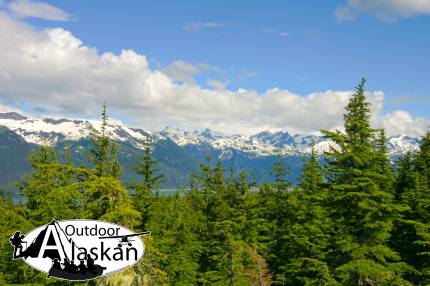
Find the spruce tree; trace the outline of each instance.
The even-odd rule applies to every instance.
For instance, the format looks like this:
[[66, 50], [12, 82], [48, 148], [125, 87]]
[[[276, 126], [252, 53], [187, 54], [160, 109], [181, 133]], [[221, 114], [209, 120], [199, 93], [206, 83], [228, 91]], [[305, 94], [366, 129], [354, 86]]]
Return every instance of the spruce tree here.
[[396, 180], [394, 184], [394, 189], [395, 201], [401, 204], [405, 209], [400, 217], [395, 220], [392, 233], [390, 240], [390, 246], [400, 254], [401, 258], [408, 266], [405, 276], [407, 280], [412, 282], [415, 285], [419, 285], [420, 277], [419, 273], [416, 269], [417, 265], [417, 254], [419, 251], [419, 247], [415, 243], [418, 239], [415, 228], [415, 221], [411, 219], [416, 218], [415, 213], [416, 207], [419, 202], [419, 198], [416, 197], [418, 183], [411, 152], [407, 152], [405, 156], [399, 160]]
[[174, 196], [159, 196], [154, 198], [153, 207], [153, 211], [147, 226], [152, 232], [153, 241], [153, 246], [158, 252], [158, 260], [154, 264], [159, 266], [166, 272], [166, 276], [169, 285], [193, 285], [197, 284], [199, 277], [199, 259], [202, 248], [203, 241], [199, 240], [200, 231], [199, 227], [203, 216], [203, 212], [197, 211], [187, 198], [180, 195], [179, 190]]
[[379, 188], [384, 191], [391, 193], [395, 193], [394, 188], [394, 179], [395, 179], [393, 171], [393, 167], [391, 163], [388, 155], [387, 140], [385, 135], [385, 131], [386, 130], [382, 129], [377, 130], [376, 138], [374, 142], [374, 151], [375, 155], [374, 161], [376, 173], [380, 176], [376, 179], [379, 183]]
[[381, 174], [380, 157], [375, 150], [375, 130], [371, 128], [369, 122], [371, 111], [364, 90], [365, 80], [363, 79], [348, 103], [344, 117], [345, 125], [345, 133], [325, 131], [322, 132], [337, 145], [326, 154], [326, 159], [328, 163], [327, 175], [331, 196], [331, 216], [333, 220], [337, 237], [333, 247], [336, 252], [330, 259], [330, 263], [335, 270], [338, 281], [345, 285], [374, 285], [380, 283], [400, 283], [402, 274], [401, 264], [396, 264], [400, 256], [387, 245], [393, 225], [393, 220], [397, 215], [397, 209], [391, 191], [383, 190], [379, 181], [386, 174]]
[[237, 183], [227, 182], [224, 177], [223, 165], [219, 163], [214, 168], [213, 179], [215, 192], [212, 199], [214, 200], [212, 211], [208, 213], [209, 229], [211, 233], [211, 237], [210, 242], [207, 246], [210, 254], [208, 260], [211, 266], [205, 273], [205, 277], [210, 285], [252, 285], [263, 278], [264, 267], [258, 268], [258, 262], [264, 263], [264, 259], [258, 254], [255, 243], [256, 239], [255, 222], [252, 214], [255, 204], [250, 200], [249, 185], [245, 171], [240, 171]]
[[319, 190], [323, 187], [324, 180], [323, 179], [323, 172], [321, 167], [318, 161], [318, 155], [314, 147], [314, 143], [312, 143], [312, 147], [311, 152], [309, 159], [305, 160], [303, 168], [303, 177], [300, 183], [300, 190], [305, 194], [311, 195], [315, 193], [318, 194]]
[[282, 227], [285, 229], [285, 238], [281, 253], [284, 253], [284, 263], [281, 267], [281, 273], [277, 275], [277, 283], [283, 285], [330, 285], [336, 282], [326, 260], [330, 253], [329, 247], [332, 228], [331, 221], [328, 216], [326, 205], [327, 205], [328, 192], [324, 184], [322, 169], [318, 161], [318, 156], [313, 146], [310, 157], [305, 160], [303, 170], [303, 177], [299, 185], [288, 198], [288, 208], [291, 209], [290, 216], [291, 220]]
[[287, 190], [291, 185], [291, 183], [287, 178], [288, 173], [284, 160], [280, 154], [278, 154], [274, 163], [271, 168], [271, 174], [273, 178], [274, 182], [273, 184], [278, 193], [282, 193], [282, 192]]
[[135, 172], [143, 178], [137, 182], [133, 182], [129, 184], [130, 188], [134, 191], [133, 194], [133, 201], [136, 209], [142, 213], [142, 223], [140, 227], [143, 230], [149, 219], [151, 206], [153, 199], [153, 192], [158, 189], [159, 184], [164, 181], [164, 175], [160, 173], [160, 169], [157, 167], [158, 161], [152, 157], [151, 145], [148, 143], [144, 150], [144, 152], [138, 159], [135, 166], [131, 167]]
[[107, 176], [111, 176], [117, 178], [121, 176], [122, 172], [122, 168], [117, 159], [117, 147], [116, 143], [112, 141], [109, 137], [108, 130], [108, 121], [107, 108], [105, 102], [103, 105], [101, 117], [101, 124], [100, 131], [94, 130], [90, 138], [91, 146], [89, 149], [89, 152], [83, 154], [86, 159], [93, 165], [93, 169], [96, 176], [100, 177]]
[[256, 226], [260, 235], [258, 239], [261, 246], [260, 250], [266, 258], [270, 267], [274, 273], [279, 273], [286, 260], [285, 246], [286, 232], [285, 225], [291, 223], [291, 210], [288, 206], [288, 198], [290, 194], [289, 189], [292, 184], [287, 178], [288, 172], [283, 158], [278, 154], [272, 167], [271, 166], [272, 183], [265, 182], [261, 185], [257, 194], [261, 219], [260, 224]]
[[408, 151], [405, 156], [400, 158], [398, 164], [398, 170], [395, 184], [394, 185], [394, 192], [396, 201], [401, 201], [402, 195], [410, 190], [413, 190], [416, 184], [415, 179], [416, 179], [415, 172], [413, 164], [411, 151]]
[[392, 240], [392, 245], [401, 253], [402, 257], [407, 263], [413, 267], [416, 273], [412, 271], [408, 276], [413, 283], [417, 285], [426, 285], [430, 283], [430, 183], [430, 132], [428, 132], [422, 139], [418, 151], [414, 156], [412, 160], [410, 154], [407, 154], [405, 158], [401, 160], [399, 174], [396, 184], [396, 193], [400, 200], [407, 209], [402, 218], [396, 226], [396, 232]]
[[42, 207], [45, 202], [45, 196], [50, 192], [57, 187], [52, 179], [52, 174], [46, 166], [57, 162], [56, 154], [53, 149], [47, 146], [43, 146], [37, 151], [30, 152], [29, 161], [32, 168], [32, 173], [24, 177], [22, 182], [18, 182], [17, 185], [21, 193], [26, 198], [26, 205], [29, 209], [34, 210]]
[[[139, 211], [142, 217], [137, 227], [139, 230], [148, 230], [152, 231], [153, 235], [144, 237], [145, 247], [145, 255], [139, 264], [135, 267], [137, 275], [136, 281], [138, 285], [167, 285], [175, 281], [175, 275], [171, 269], [166, 266], [172, 264], [176, 265], [175, 259], [170, 257], [170, 253], [181, 255], [176, 250], [170, 243], [177, 239], [169, 235], [180, 232], [165, 224], [168, 220], [167, 217], [177, 218], [178, 214], [167, 211], [169, 208], [165, 197], [153, 195], [153, 193], [164, 179], [164, 176], [157, 167], [158, 161], [152, 157], [152, 149], [149, 140], [147, 140], [144, 152], [138, 159], [135, 166], [131, 167], [135, 172], [142, 177], [139, 181], [130, 183], [129, 186], [133, 191], [132, 199], [135, 209]], [[189, 282], [195, 280], [177, 279], [181, 282]], [[189, 273], [183, 273], [184, 276], [188, 277]]]
[[87, 159], [92, 165], [89, 170], [91, 174], [82, 184], [83, 202], [81, 210], [81, 215], [86, 218], [107, 220], [130, 227], [134, 227], [138, 226], [141, 217], [141, 213], [135, 209], [127, 191], [118, 179], [121, 174], [122, 167], [117, 160], [117, 150], [116, 145], [110, 138], [107, 130], [108, 126], [108, 118], [106, 110], [106, 106], [104, 103], [102, 111], [101, 125], [100, 132], [96, 132], [90, 137], [91, 145], [89, 152], [84, 154]]
[[29, 175], [23, 176], [21, 181], [17, 183], [17, 186], [23, 196], [26, 208], [30, 211], [30, 216], [35, 222], [43, 224], [48, 222], [53, 218], [59, 219], [72, 218], [75, 216], [80, 203], [81, 195], [79, 191], [75, 189], [68, 189], [68, 186], [76, 182], [76, 178], [65, 165], [58, 161], [56, 153], [53, 148], [47, 146], [43, 146], [38, 150], [34, 150], [29, 157], [29, 161], [32, 169]]
[[30, 211], [23, 205], [13, 203], [11, 194], [10, 192], [6, 193], [0, 190], [1, 195], [0, 200], [0, 285], [30, 285], [46, 283], [46, 274], [40, 272], [22, 261], [12, 260], [12, 250], [9, 238], [18, 230], [25, 234], [36, 226], [39, 226], [39, 223], [33, 224], [32, 219], [28, 216]]

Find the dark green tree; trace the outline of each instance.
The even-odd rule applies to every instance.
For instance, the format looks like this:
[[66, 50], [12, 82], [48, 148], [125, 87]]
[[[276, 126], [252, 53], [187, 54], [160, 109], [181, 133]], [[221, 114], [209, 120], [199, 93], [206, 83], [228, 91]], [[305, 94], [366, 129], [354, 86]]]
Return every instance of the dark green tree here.
[[397, 222], [395, 232], [391, 241], [394, 248], [398, 250], [404, 261], [415, 269], [408, 274], [408, 278], [416, 285], [426, 285], [430, 283], [430, 184], [430, 132], [426, 132], [428, 133], [422, 138], [419, 149], [412, 159], [410, 153], [406, 154], [405, 158], [400, 160], [400, 168], [396, 183], [396, 196], [408, 210], [403, 214], [402, 219]]
[[345, 133], [338, 132], [323, 131], [326, 137], [332, 140], [336, 145], [325, 155], [328, 163], [327, 176], [331, 195], [330, 200], [331, 215], [335, 227], [336, 240], [333, 246], [335, 251], [330, 258], [329, 264], [334, 268], [338, 281], [344, 285], [365, 285], [406, 283], [402, 278], [403, 264], [399, 262], [400, 256], [387, 245], [392, 229], [393, 221], [399, 211], [393, 201], [393, 196], [391, 190], [381, 189], [381, 180], [385, 180], [387, 174], [382, 174], [380, 166], [381, 160], [380, 156], [381, 146], [375, 152], [375, 130], [370, 127], [370, 121], [371, 110], [364, 91], [365, 80], [363, 79], [348, 103], [344, 117], [345, 125]]
[[394, 181], [395, 179], [393, 171], [393, 167], [391, 163], [388, 155], [387, 140], [385, 135], [385, 131], [386, 130], [382, 129], [377, 130], [376, 138], [374, 142], [374, 149], [375, 157], [374, 162], [376, 171], [380, 176], [378, 180], [379, 184], [379, 188], [383, 191], [393, 193], [394, 191]]
[[52, 218], [61, 219], [74, 217], [79, 207], [81, 195], [79, 191], [72, 189], [66, 189], [66, 187], [75, 182], [75, 179], [66, 167], [57, 160], [57, 156], [53, 148], [47, 146], [43, 146], [39, 149], [32, 152], [29, 157], [29, 161], [32, 168], [31, 173], [23, 177], [21, 181], [17, 183], [17, 186], [23, 196], [24, 202], [27, 209], [30, 210], [30, 216], [36, 224], [43, 224], [49, 222]]
[[15, 205], [12, 200], [11, 192], [6, 193], [0, 191], [1, 195], [0, 200], [0, 276], [0, 284], [2, 285], [29, 284], [38, 283], [43, 284], [46, 280], [46, 275], [34, 269], [27, 264], [21, 261], [11, 261], [13, 251], [9, 241], [9, 238], [19, 229], [22, 233], [26, 233], [31, 230], [34, 226], [28, 216], [29, 211], [25, 206], [19, 205]]
[[291, 185], [291, 183], [287, 178], [288, 173], [284, 160], [280, 154], [279, 153], [276, 157], [276, 161], [275, 162], [271, 168], [271, 174], [273, 178], [274, 182], [273, 184], [276, 190], [280, 193], [287, 190]]
[[299, 185], [290, 195], [288, 201], [288, 207], [292, 210], [290, 213], [291, 219], [283, 227], [285, 230], [285, 238], [281, 253], [285, 253], [283, 261], [284, 265], [280, 267], [282, 272], [277, 275], [277, 283], [283, 285], [331, 285], [335, 283], [333, 274], [329, 266], [326, 261], [330, 254], [330, 241], [332, 229], [331, 221], [327, 213], [328, 194], [327, 189], [324, 184], [322, 169], [318, 162], [318, 156], [313, 147], [309, 158], [305, 160], [303, 170], [303, 177]]
[[278, 274], [282, 272], [280, 267], [284, 266], [287, 253], [285, 252], [286, 238], [286, 230], [283, 226], [290, 224], [292, 218], [291, 214], [292, 209], [288, 205], [288, 201], [292, 184], [287, 178], [288, 172], [283, 159], [279, 153], [274, 164], [271, 168], [271, 175], [273, 179], [272, 183], [264, 182], [260, 187], [257, 196], [259, 217], [262, 219], [256, 227], [259, 233], [259, 247], [260, 251], [267, 260], [273, 274]]
[[165, 196], [159, 196], [154, 199], [152, 215], [148, 223], [148, 228], [151, 229], [157, 250], [160, 254], [158, 263], [166, 273], [169, 285], [194, 285], [198, 284], [199, 278], [199, 261], [200, 255], [203, 250], [202, 246], [203, 241], [198, 238], [201, 234], [200, 224], [203, 217], [203, 213], [195, 208], [190, 202], [188, 198], [181, 196], [178, 191], [175, 195], [167, 197]]
[[107, 127], [108, 129], [108, 117], [106, 109], [106, 103], [103, 106], [101, 117], [101, 126], [100, 131], [94, 130], [90, 138], [91, 146], [89, 149], [89, 152], [83, 154], [86, 158], [92, 165], [94, 169], [94, 173], [99, 177], [107, 176], [111, 176], [117, 179], [122, 173], [122, 168], [116, 158], [117, 154], [117, 147], [116, 143], [112, 141], [109, 137]]
[[148, 143], [146, 147], [145, 147], [143, 155], [141, 155], [136, 163], [132, 168], [136, 173], [142, 177], [142, 179], [136, 182], [129, 183], [130, 188], [133, 190], [133, 199], [135, 207], [138, 210], [142, 213], [142, 223], [139, 228], [144, 229], [146, 224], [149, 220], [151, 205], [153, 201], [153, 192], [157, 190], [160, 183], [164, 182], [164, 175], [160, 173], [160, 169], [157, 167], [158, 161], [152, 157], [152, 152], [151, 147]]

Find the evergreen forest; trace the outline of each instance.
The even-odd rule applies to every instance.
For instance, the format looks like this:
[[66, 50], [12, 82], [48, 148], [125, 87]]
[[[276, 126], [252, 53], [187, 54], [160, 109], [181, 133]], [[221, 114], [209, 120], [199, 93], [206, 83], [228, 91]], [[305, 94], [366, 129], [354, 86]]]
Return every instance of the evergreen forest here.
[[[106, 106], [102, 108], [102, 130], [91, 137], [91, 147], [82, 151], [87, 163], [77, 166], [69, 149], [59, 152], [45, 145], [30, 154], [31, 171], [15, 184], [23, 199], [18, 202], [13, 200], [10, 191], [2, 190], [0, 200], [0, 284], [35, 285], [215, 285], [223, 286], [236, 285], [430, 285], [430, 132], [423, 136], [418, 152], [410, 152], [393, 162], [388, 155], [384, 130], [371, 127], [371, 106], [366, 97], [364, 78], [356, 88], [344, 111], [344, 129], [334, 131], [320, 130], [333, 143], [330, 151], [320, 155], [314, 149], [310, 155], [305, 157], [302, 177], [294, 184], [287, 179], [289, 168], [280, 156], [268, 172], [272, 179], [259, 184], [245, 171], [226, 168], [214, 158], [209, 157], [189, 179], [189, 183], [178, 189], [175, 194], [165, 195], [158, 189], [164, 178], [151, 154], [151, 142], [147, 144], [144, 152], [131, 167], [140, 179], [129, 182], [122, 180], [123, 167], [117, 161], [117, 146], [105, 131], [108, 118]], [[59, 220], [83, 218], [101, 220], [119, 224], [135, 231], [151, 231], [152, 235], [142, 236], [146, 249], [144, 256], [136, 265], [122, 272], [83, 283], [74, 283], [50, 278], [19, 260], [12, 261], [13, 249], [8, 240], [16, 230], [26, 233], [39, 226], [50, 222], [52, 218]]]

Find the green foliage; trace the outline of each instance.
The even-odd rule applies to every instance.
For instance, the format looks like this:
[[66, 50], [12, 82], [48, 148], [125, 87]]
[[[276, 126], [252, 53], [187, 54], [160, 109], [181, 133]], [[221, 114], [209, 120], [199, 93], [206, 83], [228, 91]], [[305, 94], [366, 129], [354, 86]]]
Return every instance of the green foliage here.
[[130, 189], [133, 190], [133, 201], [136, 209], [140, 211], [142, 215], [142, 218], [140, 226], [141, 229], [145, 229], [146, 225], [149, 221], [150, 211], [153, 200], [153, 192], [157, 190], [160, 183], [163, 181], [164, 177], [157, 166], [158, 160], [153, 159], [151, 153], [151, 146], [149, 145], [145, 147], [145, 153], [140, 157], [136, 163], [132, 168], [142, 179], [136, 182], [128, 183]]
[[76, 166], [71, 148], [65, 148], [65, 154], [59, 154], [49, 147], [42, 147], [29, 156], [30, 171], [17, 185], [23, 196], [21, 204], [13, 203], [10, 193], [2, 192], [0, 203], [0, 284], [62, 284], [66, 282], [53, 279], [46, 280], [45, 276], [20, 261], [11, 261], [11, 247], [7, 239], [17, 230], [26, 232], [52, 219], [89, 218], [111, 221], [136, 230], [152, 231], [152, 235], [143, 237], [146, 250], [143, 260], [128, 270], [90, 282], [91, 285], [350, 285], [430, 285], [430, 132], [423, 137], [418, 153], [407, 153], [394, 168], [388, 158], [384, 131], [370, 128], [370, 106], [365, 96], [363, 80], [351, 98], [344, 115], [345, 131], [322, 131], [335, 144], [324, 156], [322, 166], [315, 150], [304, 160], [303, 176], [295, 187], [288, 179], [288, 167], [280, 155], [269, 171], [273, 180], [256, 186], [244, 170], [235, 171], [231, 166], [227, 179], [223, 165], [208, 158], [206, 163], [199, 166], [199, 172], [190, 178], [190, 187], [178, 190], [174, 196], [159, 196], [158, 187], [164, 178], [148, 144], [142, 156], [136, 159], [132, 168], [141, 179], [126, 184], [127, 188], [119, 181], [122, 167], [116, 159], [116, 145], [109, 139], [106, 106], [103, 107], [101, 132], [92, 137], [90, 146], [84, 148], [87, 166]]
[[[61, 162], [58, 155], [52, 148], [43, 146], [37, 151], [32, 152], [29, 157], [31, 172], [22, 179], [17, 185], [24, 198], [21, 205], [14, 205], [11, 200], [2, 199], [1, 204], [2, 221], [0, 227], [4, 228], [2, 234], [9, 237], [17, 230], [27, 232], [33, 227], [47, 223], [53, 218], [59, 219], [88, 218], [106, 220], [130, 227], [138, 225], [141, 214], [135, 209], [126, 189], [121, 184], [117, 178], [119, 174], [120, 166], [116, 166], [115, 149], [105, 134], [107, 118], [104, 107], [103, 116], [102, 136], [94, 141], [95, 145], [91, 148], [93, 156], [94, 168], [78, 167], [73, 166], [70, 151], [66, 148], [65, 160]], [[2, 274], [0, 278], [7, 282], [29, 282], [46, 281], [45, 276], [32, 270], [27, 266], [21, 267], [22, 262], [13, 261], [9, 259], [1, 263]], [[2, 249], [12, 249], [5, 238], [0, 246]], [[10, 256], [10, 251], [2, 251], [3, 254]], [[107, 146], [111, 146], [110, 151], [105, 152]], [[56, 283], [55, 280], [49, 280], [50, 283]]]
[[291, 210], [290, 215], [290, 220], [282, 226], [284, 240], [281, 253], [285, 253], [282, 260], [284, 263], [280, 268], [282, 274], [278, 274], [276, 282], [283, 285], [332, 285], [335, 281], [327, 261], [331, 254], [329, 247], [333, 233], [333, 227], [326, 207], [328, 203], [328, 193], [324, 185], [322, 170], [318, 162], [318, 156], [313, 148], [310, 158], [305, 161], [303, 173], [304, 175], [299, 186], [290, 195], [288, 199], [288, 205]]
[[187, 199], [182, 197], [178, 193], [172, 197], [159, 197], [154, 203], [148, 228], [152, 229], [158, 251], [163, 254], [160, 263], [169, 278], [170, 284], [183, 285], [194, 285], [198, 279], [198, 259], [202, 249], [202, 243], [198, 238], [200, 220], [202, 213], [196, 211], [192, 205], [190, 205]]
[[91, 135], [90, 140], [92, 145], [90, 148], [88, 153], [84, 153], [84, 155], [91, 165], [92, 164], [95, 175], [100, 177], [107, 176], [111, 176], [117, 179], [122, 173], [122, 167], [117, 160], [117, 148], [116, 144], [109, 139], [108, 132], [108, 117], [106, 111], [106, 106], [104, 103], [102, 111], [101, 126], [101, 131], [93, 130], [93, 134]]
[[274, 180], [274, 186], [278, 192], [281, 192], [286, 190], [291, 186], [291, 182], [286, 178], [288, 174], [288, 172], [286, 168], [284, 163], [284, 159], [279, 154], [274, 164], [271, 169], [271, 174]]
[[193, 214], [200, 214], [197, 218], [199, 222], [197, 231], [202, 250], [199, 256], [199, 282], [204, 285], [247, 285], [270, 281], [266, 260], [258, 253], [258, 234], [257, 225], [259, 220], [257, 211], [259, 207], [256, 194], [251, 191], [251, 185], [248, 181], [246, 175], [243, 171], [239, 172], [238, 178], [234, 178], [234, 169], [230, 170], [230, 179], [225, 179], [223, 166], [219, 163], [212, 167], [209, 157], [207, 164], [200, 166], [201, 174], [194, 177], [194, 187], [187, 196], [189, 196], [191, 205], [195, 208]]
[[396, 230], [391, 241], [392, 246], [400, 252], [403, 260], [414, 269], [408, 275], [411, 281], [418, 285], [425, 285], [430, 284], [430, 183], [430, 133], [428, 132], [422, 139], [419, 150], [412, 159], [410, 152], [399, 162], [399, 172], [396, 183], [396, 196], [401, 203], [407, 208], [402, 217], [396, 224]]
[[119, 181], [111, 177], [97, 177], [92, 180], [89, 180], [84, 187], [82, 210], [82, 218], [99, 219], [108, 221], [123, 225], [132, 228], [137, 225], [141, 214], [133, 208], [132, 202], [129, 198], [126, 190]]
[[58, 162], [56, 153], [50, 147], [42, 146], [39, 151], [34, 151], [30, 154], [29, 159], [32, 168], [32, 172], [28, 175], [23, 177], [21, 181], [16, 184], [25, 199], [24, 202], [27, 209], [30, 210], [30, 218], [36, 222], [41, 223], [47, 223], [53, 218], [62, 219], [73, 218], [79, 207], [79, 201], [81, 197], [80, 193], [74, 189], [66, 188], [76, 180], [71, 174], [68, 166], [63, 166]]
[[26, 218], [29, 212], [21, 206], [14, 206], [9, 192], [6, 196], [2, 191], [0, 201], [0, 248], [0, 284], [6, 284], [7, 282], [14, 283], [19, 283], [25, 281], [32, 281], [29, 279], [34, 279], [35, 282], [39, 280], [44, 275], [39, 275], [37, 271], [33, 269], [23, 262], [12, 263], [11, 260], [13, 251], [9, 242], [9, 238], [16, 230], [20, 229], [23, 233], [32, 229], [32, 225]]
[[398, 280], [402, 276], [401, 269], [395, 267], [400, 258], [398, 254], [387, 245], [391, 234], [394, 219], [400, 210], [394, 201], [386, 166], [387, 162], [383, 132], [378, 139], [369, 124], [370, 112], [370, 105], [366, 100], [364, 89], [364, 78], [357, 88], [346, 108], [345, 118], [345, 133], [324, 131], [325, 135], [337, 144], [326, 156], [328, 163], [327, 171], [330, 193], [330, 215], [334, 223], [334, 231], [338, 237], [332, 246], [334, 250], [330, 259], [339, 282], [348, 285], [372, 285], [392, 280]]

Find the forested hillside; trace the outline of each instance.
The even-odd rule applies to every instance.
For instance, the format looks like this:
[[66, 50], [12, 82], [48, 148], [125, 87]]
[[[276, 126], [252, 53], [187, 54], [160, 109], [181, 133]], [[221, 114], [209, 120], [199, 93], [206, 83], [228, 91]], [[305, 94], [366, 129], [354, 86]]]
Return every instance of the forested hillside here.
[[[150, 145], [131, 165], [139, 180], [124, 183], [119, 180], [124, 168], [118, 161], [117, 146], [105, 132], [107, 119], [106, 108], [102, 112], [102, 128], [82, 151], [85, 164], [76, 164], [74, 152], [67, 148], [61, 154], [50, 147], [40, 147], [29, 156], [30, 170], [17, 185], [24, 199], [18, 204], [12, 201], [11, 194], [4, 191], [0, 200], [0, 284], [67, 284], [63, 281], [48, 278], [23, 262], [11, 260], [12, 250], [8, 238], [18, 229], [25, 233], [33, 228], [50, 222], [53, 217], [59, 220], [75, 218], [99, 219], [120, 224], [136, 231], [151, 231], [153, 235], [144, 237], [146, 249], [144, 257], [138, 264], [123, 272], [87, 283], [91, 285], [371, 285], [430, 285], [430, 132], [423, 137], [417, 152], [407, 154], [393, 164], [389, 158], [384, 130], [370, 127], [370, 105], [365, 96], [363, 79], [344, 110], [344, 131], [321, 131], [336, 144], [323, 157], [323, 165], [315, 150], [303, 163], [303, 177], [297, 185], [287, 179], [289, 167], [280, 156], [267, 170], [270, 180], [257, 184], [248, 170], [237, 170], [208, 157], [206, 163], [194, 167], [197, 171], [190, 177], [188, 185], [171, 196], [159, 196], [156, 191], [165, 178], [160, 170], [160, 163], [153, 158]], [[0, 158], [2, 164], [6, 164], [7, 158]]]

